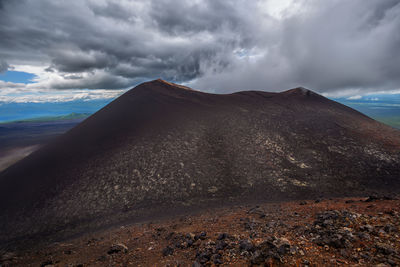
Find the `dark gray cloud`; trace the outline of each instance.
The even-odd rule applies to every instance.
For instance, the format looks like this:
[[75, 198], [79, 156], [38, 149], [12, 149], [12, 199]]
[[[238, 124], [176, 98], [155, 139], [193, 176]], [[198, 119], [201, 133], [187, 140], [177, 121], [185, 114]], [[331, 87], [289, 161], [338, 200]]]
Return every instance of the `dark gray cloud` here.
[[345, 0], [319, 1], [292, 0], [292, 4], [279, 18], [272, 15], [267, 4], [273, 0], [257, 1], [231, 0], [224, 1], [202, 0], [161, 0], [135, 1], [99, 0], [74, 1], [30, 0], [9, 1], [1, 0], [0, 5], [0, 57], [12, 65], [24, 65], [41, 66], [50, 77], [47, 81], [41, 80], [42, 86], [57, 89], [80, 88], [106, 88], [111, 89], [127, 87], [141, 81], [160, 77], [175, 82], [185, 82], [199, 89], [220, 92], [229, 92], [237, 90], [256, 89], [277, 91], [300, 85], [322, 92], [390, 90], [400, 88], [400, 30], [400, 2], [396, 0]]
[[0, 73], [6, 72], [8, 70], [9, 66], [7, 62], [1, 59], [0, 60]]

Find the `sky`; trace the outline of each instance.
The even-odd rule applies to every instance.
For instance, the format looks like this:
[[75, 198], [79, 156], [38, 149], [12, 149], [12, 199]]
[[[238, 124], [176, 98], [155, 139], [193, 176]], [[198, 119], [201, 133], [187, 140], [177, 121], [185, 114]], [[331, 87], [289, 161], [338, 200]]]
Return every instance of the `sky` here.
[[400, 0], [332, 0], [328, 1], [312, 0], [228, 0], [224, 1], [206, 0], [80, 0], [59, 1], [47, 0], [0, 0], [0, 103], [38, 103], [79, 101], [83, 103], [103, 99], [113, 99], [141, 82], [159, 78], [186, 85], [198, 90], [216, 93], [227, 93], [244, 90], [282, 91], [299, 86], [305, 87], [331, 98], [355, 100], [372, 95], [385, 95], [392, 96], [400, 93]]

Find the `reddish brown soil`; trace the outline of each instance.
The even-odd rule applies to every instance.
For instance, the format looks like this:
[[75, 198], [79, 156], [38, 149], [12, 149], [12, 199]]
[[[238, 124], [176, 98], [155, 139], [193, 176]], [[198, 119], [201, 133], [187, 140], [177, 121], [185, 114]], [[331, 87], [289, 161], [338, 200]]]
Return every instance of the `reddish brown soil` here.
[[[290, 242], [290, 251], [282, 255], [281, 259], [269, 258], [264, 262], [273, 266], [337, 266], [342, 265], [367, 266], [385, 263], [387, 266], [400, 264], [399, 252], [400, 200], [375, 200], [367, 203], [364, 199], [335, 199], [317, 201], [274, 203], [267, 203], [256, 206], [237, 207], [211, 210], [186, 216], [182, 216], [164, 220], [124, 226], [95, 233], [26, 252], [9, 252], [3, 256], [3, 266], [44, 266], [48, 265], [61, 266], [191, 266], [197, 259], [195, 253], [214, 248], [220, 233], [227, 233], [229, 237], [225, 239], [227, 247], [214, 253], [220, 255], [221, 265], [244, 266], [250, 265], [253, 252], [239, 250], [239, 240], [247, 239], [256, 246], [270, 237], [285, 238]], [[346, 228], [356, 236], [363, 225], [370, 225], [374, 229], [369, 240], [358, 238], [351, 242], [351, 246], [344, 249], [318, 245], [308, 231], [315, 227], [314, 221], [321, 212], [334, 210], [349, 212], [358, 218], [348, 223]], [[175, 247], [181, 236], [195, 235], [206, 231], [206, 237], [196, 240], [189, 248], [183, 242], [183, 248]], [[111, 253], [110, 246], [121, 243], [129, 250]], [[380, 253], [377, 248], [377, 244], [384, 244], [392, 249], [392, 253]], [[173, 250], [172, 255], [163, 256], [163, 251], [169, 245]], [[382, 230], [386, 225], [394, 226], [389, 232]], [[211, 266], [215, 265], [212, 259], [206, 265]]]

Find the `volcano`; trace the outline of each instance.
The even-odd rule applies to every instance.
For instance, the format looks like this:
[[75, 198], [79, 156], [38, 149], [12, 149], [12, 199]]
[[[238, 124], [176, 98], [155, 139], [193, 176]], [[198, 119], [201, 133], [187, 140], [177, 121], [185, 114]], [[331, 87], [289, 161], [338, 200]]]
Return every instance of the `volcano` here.
[[141, 221], [205, 208], [244, 203], [326, 197], [359, 196], [400, 192], [400, 131], [380, 123], [352, 109], [304, 88], [297, 88], [279, 93], [246, 91], [223, 95], [205, 93], [161, 80], [154, 80], [135, 87], [57, 139], [0, 173], [0, 246], [7, 246], [34, 243], [40, 240], [52, 241], [126, 222]]

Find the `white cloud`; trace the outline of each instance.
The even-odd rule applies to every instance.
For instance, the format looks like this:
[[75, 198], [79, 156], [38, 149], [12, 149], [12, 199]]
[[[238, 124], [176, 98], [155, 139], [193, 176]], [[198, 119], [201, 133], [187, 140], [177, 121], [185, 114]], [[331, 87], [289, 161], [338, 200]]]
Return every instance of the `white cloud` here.
[[345, 99], [350, 100], [357, 100], [362, 99], [362, 96], [360, 95], [354, 95], [356, 96], [351, 96]]
[[260, 1], [259, 4], [262, 9], [269, 15], [279, 20], [301, 11], [302, 7], [302, 5], [301, 1], [291, 0], [269, 0], [267, 1]]
[[26, 88], [23, 84], [18, 84], [18, 86], [0, 90], [0, 102], [28, 103], [62, 102], [77, 101], [77, 100], [86, 101], [102, 99], [112, 99], [117, 97], [124, 93], [127, 90], [116, 90], [94, 89], [90, 90], [86, 89], [62, 90], [34, 90]]

